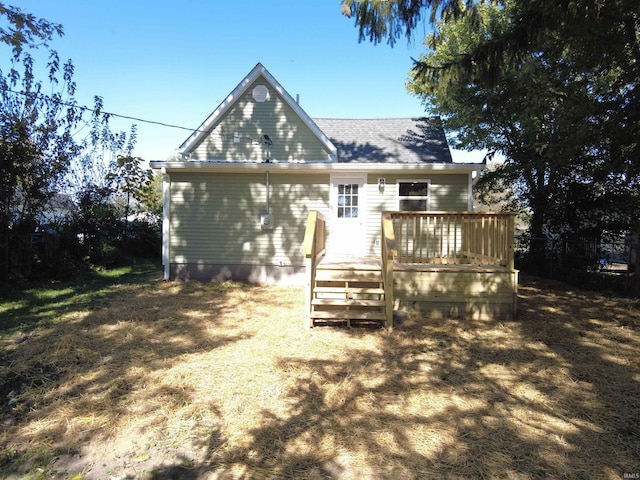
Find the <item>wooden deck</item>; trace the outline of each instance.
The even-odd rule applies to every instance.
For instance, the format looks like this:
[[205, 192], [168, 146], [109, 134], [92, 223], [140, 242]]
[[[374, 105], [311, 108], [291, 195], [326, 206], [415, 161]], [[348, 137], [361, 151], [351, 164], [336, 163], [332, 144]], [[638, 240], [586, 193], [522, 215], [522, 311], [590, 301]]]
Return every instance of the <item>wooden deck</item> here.
[[417, 310], [432, 318], [465, 318], [477, 320], [505, 320], [514, 318], [517, 311], [517, 298], [518, 272], [503, 266], [471, 265], [412, 265], [394, 264], [394, 308], [398, 310]]
[[[432, 318], [464, 318], [482, 320], [497, 320], [514, 318], [517, 311], [518, 271], [513, 268], [513, 214], [491, 214], [486, 218], [481, 214], [450, 214], [387, 212], [382, 217], [382, 256], [333, 256], [324, 249], [324, 220], [316, 211], [307, 226], [306, 249], [308, 276], [307, 326], [337, 323], [350, 325], [354, 322], [372, 322], [393, 328], [393, 310], [417, 310]], [[394, 228], [400, 228], [402, 245], [398, 247]]]

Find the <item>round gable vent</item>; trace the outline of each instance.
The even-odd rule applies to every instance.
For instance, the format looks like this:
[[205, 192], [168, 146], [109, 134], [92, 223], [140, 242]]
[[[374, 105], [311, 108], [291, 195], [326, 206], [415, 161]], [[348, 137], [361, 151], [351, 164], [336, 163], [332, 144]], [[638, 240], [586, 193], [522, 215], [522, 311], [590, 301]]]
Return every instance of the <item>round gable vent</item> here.
[[264, 85], [256, 85], [252, 91], [252, 95], [254, 100], [261, 103], [264, 102], [269, 99], [269, 92], [268, 88]]

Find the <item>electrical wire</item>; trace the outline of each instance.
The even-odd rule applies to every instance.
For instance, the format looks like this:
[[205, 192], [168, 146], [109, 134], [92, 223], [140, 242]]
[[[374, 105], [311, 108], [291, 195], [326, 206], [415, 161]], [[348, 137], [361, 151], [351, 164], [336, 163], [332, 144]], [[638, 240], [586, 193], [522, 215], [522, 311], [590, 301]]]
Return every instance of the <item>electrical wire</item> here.
[[[137, 117], [109, 112], [103, 110], [99, 110], [99, 114], [108, 116], [109, 118], [113, 117], [166, 127], [184, 130], [194, 133], [209, 133], [207, 130], [195, 129], [178, 125], [157, 121], [144, 119]], [[96, 114], [96, 109], [60, 100], [56, 100], [46, 95], [37, 93], [27, 93], [10, 89], [5, 90], [11, 93], [25, 96], [34, 95], [39, 98], [43, 98], [47, 101], [56, 103], [56, 104], [78, 109]], [[218, 132], [217, 135], [231, 138], [248, 140], [253, 144], [259, 145], [264, 142], [245, 135], [223, 135]], [[88, 122], [84, 121], [85, 125], [76, 131], [74, 135], [78, 133], [88, 126]], [[267, 142], [268, 135], [263, 141]], [[272, 144], [270, 138], [268, 141]]]
[[[106, 116], [131, 120], [138, 122], [157, 125], [165, 127], [186, 130], [192, 132], [203, 133], [207, 133], [206, 131], [163, 122], [144, 119], [137, 117], [114, 113], [100, 110], [99, 113]], [[27, 96], [32, 95], [65, 106], [72, 108], [76, 108], [85, 111], [96, 113], [96, 109], [59, 100], [55, 100], [47, 95], [41, 94], [20, 92], [9, 89], [7, 89], [8, 92], [19, 95]]]

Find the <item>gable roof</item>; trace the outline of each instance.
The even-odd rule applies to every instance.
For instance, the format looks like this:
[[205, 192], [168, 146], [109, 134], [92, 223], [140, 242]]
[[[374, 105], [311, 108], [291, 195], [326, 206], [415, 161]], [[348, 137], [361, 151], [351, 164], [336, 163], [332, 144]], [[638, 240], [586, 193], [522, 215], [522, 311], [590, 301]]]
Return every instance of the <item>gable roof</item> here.
[[356, 119], [314, 119], [315, 122], [337, 148], [338, 162], [343, 163], [355, 162], [417, 164], [432, 163], [453, 163], [448, 144], [439, 117], [419, 117], [412, 118]]
[[217, 124], [232, 107], [236, 103], [238, 99], [244, 95], [252, 84], [258, 77], [262, 76], [269, 85], [280, 94], [285, 102], [298, 116], [301, 120], [313, 133], [331, 154], [334, 158], [336, 153], [336, 148], [327, 137], [300, 106], [262, 64], [258, 63], [251, 71], [236, 87], [196, 130], [192, 135], [188, 137], [178, 149], [181, 154], [190, 153], [215, 128]]

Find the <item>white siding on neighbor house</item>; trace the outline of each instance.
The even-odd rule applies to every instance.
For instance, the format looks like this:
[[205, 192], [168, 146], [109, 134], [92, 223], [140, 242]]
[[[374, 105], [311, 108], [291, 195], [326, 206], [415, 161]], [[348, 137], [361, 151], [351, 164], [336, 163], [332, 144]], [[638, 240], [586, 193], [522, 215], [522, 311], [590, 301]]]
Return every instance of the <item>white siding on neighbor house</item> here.
[[266, 213], [266, 173], [233, 174], [171, 173], [171, 186], [170, 261], [176, 263], [211, 264], [230, 265], [237, 264], [260, 265], [304, 265], [301, 250], [308, 210], [317, 209], [328, 215], [329, 175], [290, 175], [271, 172], [269, 176], [269, 209], [274, 218], [274, 230], [262, 230], [260, 226], [260, 215]]
[[[274, 144], [269, 147], [269, 156], [271, 161], [289, 162], [302, 161], [328, 161], [329, 152], [325, 146], [275, 89], [269, 86], [264, 77], [259, 76], [233, 106], [219, 121], [214, 130], [201, 141], [191, 153], [191, 160], [218, 160], [263, 162], [266, 157], [266, 150], [262, 135], [268, 135]], [[256, 85], [265, 85], [269, 90], [269, 99], [263, 102], [256, 101], [251, 94]]]

